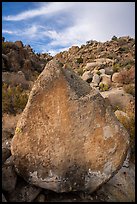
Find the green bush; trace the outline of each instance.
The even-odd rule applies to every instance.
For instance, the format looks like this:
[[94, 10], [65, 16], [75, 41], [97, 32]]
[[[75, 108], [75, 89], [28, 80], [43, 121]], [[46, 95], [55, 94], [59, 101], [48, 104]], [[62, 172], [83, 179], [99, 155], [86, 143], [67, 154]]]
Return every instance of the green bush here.
[[77, 74], [81, 76], [82, 76], [84, 72], [83, 68], [79, 68], [77, 71]]
[[129, 51], [129, 47], [127, 46], [122, 46], [124, 47], [120, 47], [118, 51], [121, 52], [128, 53]]
[[79, 57], [81, 58], [77, 58], [76, 62], [80, 64], [81, 63], [83, 63], [83, 58]]
[[2, 113], [8, 113], [15, 114], [21, 112], [25, 107], [28, 100], [28, 96], [23, 90], [20, 86], [16, 86], [12, 87], [9, 85], [8, 87], [8, 85], [4, 83], [2, 86]]
[[100, 83], [99, 88], [100, 91], [108, 91], [109, 90], [109, 86], [106, 84]]
[[96, 74], [101, 75], [101, 72], [98, 70], [96, 73]]
[[131, 59], [127, 59], [121, 62], [121, 66], [127, 68], [125, 69], [130, 69], [131, 67], [135, 65], [135, 61]]
[[113, 65], [113, 73], [118, 72], [120, 69], [120, 64], [117, 63]]
[[116, 41], [117, 39], [117, 37], [115, 35], [110, 39]]

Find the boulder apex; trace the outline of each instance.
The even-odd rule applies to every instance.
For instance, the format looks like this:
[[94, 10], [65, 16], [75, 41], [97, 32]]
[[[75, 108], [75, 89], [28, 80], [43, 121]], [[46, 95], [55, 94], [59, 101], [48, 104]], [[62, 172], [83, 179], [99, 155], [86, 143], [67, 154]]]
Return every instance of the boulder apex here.
[[84, 81], [75, 73], [71, 70], [62, 68], [64, 67], [58, 60], [52, 60], [47, 65], [36, 81], [30, 94], [28, 102], [18, 122], [14, 136], [12, 141], [11, 150], [14, 160], [14, 164], [17, 172], [26, 180], [32, 184], [40, 187], [58, 192], [78, 191], [79, 190], [90, 192], [94, 191], [111, 178], [121, 167], [126, 157], [129, 144], [129, 136], [126, 130], [115, 116], [109, 104], [106, 104], [105, 100], [95, 89], [91, 88], [89, 84]]

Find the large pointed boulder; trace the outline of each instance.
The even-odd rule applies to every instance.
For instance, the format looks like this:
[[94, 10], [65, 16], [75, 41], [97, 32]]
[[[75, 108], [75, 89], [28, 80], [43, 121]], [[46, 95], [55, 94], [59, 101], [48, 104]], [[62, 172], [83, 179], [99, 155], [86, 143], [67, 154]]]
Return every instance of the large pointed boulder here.
[[14, 164], [17, 172], [27, 181], [37, 186], [59, 192], [63, 192], [80, 190], [92, 192], [110, 179], [121, 167], [126, 156], [129, 145], [129, 136], [126, 130], [119, 122], [115, 116], [109, 104], [106, 104], [105, 100], [96, 90], [91, 87], [71, 70], [63, 68], [61, 63], [56, 60], [52, 60], [47, 65], [44, 70], [40, 75], [34, 85], [30, 94], [28, 102], [17, 125], [14, 137], [13, 138], [11, 147], [11, 151], [14, 158]]

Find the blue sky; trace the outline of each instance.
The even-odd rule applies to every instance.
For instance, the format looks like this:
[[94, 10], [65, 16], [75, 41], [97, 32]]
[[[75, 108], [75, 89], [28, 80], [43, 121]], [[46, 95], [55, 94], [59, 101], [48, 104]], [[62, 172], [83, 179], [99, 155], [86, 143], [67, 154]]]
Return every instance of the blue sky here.
[[85, 43], [89, 40], [95, 40], [103, 42], [111, 39], [114, 34], [118, 37], [125, 36], [135, 37], [135, 2], [2, 2], [2, 34], [6, 39], [8, 41], [12, 41], [21, 40], [25, 45], [29, 44], [37, 52], [48, 52], [53, 55], [61, 51], [66, 50], [73, 45], [76, 45], [80, 46]]

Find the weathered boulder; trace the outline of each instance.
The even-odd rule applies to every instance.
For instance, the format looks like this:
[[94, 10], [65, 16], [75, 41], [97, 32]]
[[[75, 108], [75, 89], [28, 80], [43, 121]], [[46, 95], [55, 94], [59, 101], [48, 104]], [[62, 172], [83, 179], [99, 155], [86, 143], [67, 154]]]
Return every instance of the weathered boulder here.
[[113, 67], [108, 67], [104, 68], [105, 70], [105, 74], [110, 75], [114, 74], [113, 73]]
[[130, 111], [132, 111], [133, 113], [135, 105], [135, 101], [134, 97], [130, 94], [126, 93], [123, 89], [124, 88], [114, 88], [106, 92], [101, 92], [101, 95], [105, 98], [107, 98], [114, 109], [118, 109], [124, 111], [124, 112], [130, 109]]
[[93, 74], [89, 71], [85, 71], [82, 76], [81, 78], [85, 81], [90, 82], [92, 81]]
[[105, 69], [101, 69], [98, 71], [102, 74], [105, 74]]
[[28, 102], [17, 124], [15, 134], [12, 141], [11, 152], [14, 158], [14, 165], [18, 174], [31, 183], [37, 186], [59, 192], [63, 192], [81, 190], [93, 192], [100, 186], [111, 178], [116, 173], [123, 163], [125, 159], [129, 145], [129, 136], [125, 128], [118, 121], [109, 105], [105, 104], [105, 100], [95, 89], [91, 88], [89, 84], [84, 81], [75, 73], [67, 69], [63, 69], [61, 63], [55, 60], [51, 60], [47, 65], [44, 70], [39, 76], [34, 85], [30, 94]]
[[101, 76], [101, 81], [103, 84], [107, 84], [110, 88], [111, 82], [111, 76], [110, 75], [102, 74], [101, 74], [100, 78]]
[[95, 86], [99, 86], [98, 85], [100, 81], [100, 76], [98, 74], [94, 74], [93, 76], [92, 83], [96, 84], [95, 85]]
[[112, 82], [119, 83], [121, 82], [119, 78], [120, 74], [121, 73], [117, 72], [113, 74], [112, 77]]

